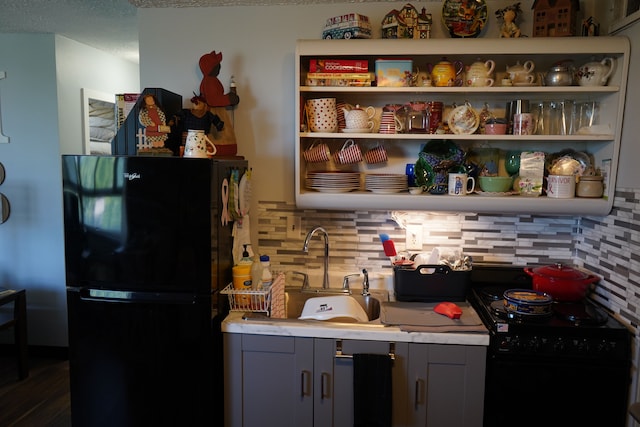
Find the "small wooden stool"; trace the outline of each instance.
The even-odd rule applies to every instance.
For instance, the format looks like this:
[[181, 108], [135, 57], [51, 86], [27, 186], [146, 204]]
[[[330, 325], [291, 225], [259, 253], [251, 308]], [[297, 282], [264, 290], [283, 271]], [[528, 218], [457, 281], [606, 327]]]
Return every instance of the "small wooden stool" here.
[[0, 316], [0, 331], [14, 326], [14, 337], [18, 370], [18, 375], [21, 380], [27, 378], [29, 374], [29, 369], [27, 343], [26, 295], [26, 290], [0, 290], [0, 307], [12, 302], [14, 303], [13, 316]]

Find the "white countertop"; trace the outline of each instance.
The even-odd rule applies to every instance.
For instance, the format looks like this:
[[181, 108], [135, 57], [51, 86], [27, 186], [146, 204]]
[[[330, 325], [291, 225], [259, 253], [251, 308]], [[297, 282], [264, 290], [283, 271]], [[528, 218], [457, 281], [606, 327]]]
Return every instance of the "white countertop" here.
[[408, 332], [401, 330], [399, 326], [384, 325], [378, 320], [367, 323], [343, 323], [309, 320], [302, 321], [295, 319], [272, 319], [265, 317], [259, 320], [243, 319], [244, 312], [231, 312], [222, 323], [222, 332], [229, 333], [286, 336], [322, 338], [332, 338], [383, 341], [465, 345], [489, 346], [489, 332]]

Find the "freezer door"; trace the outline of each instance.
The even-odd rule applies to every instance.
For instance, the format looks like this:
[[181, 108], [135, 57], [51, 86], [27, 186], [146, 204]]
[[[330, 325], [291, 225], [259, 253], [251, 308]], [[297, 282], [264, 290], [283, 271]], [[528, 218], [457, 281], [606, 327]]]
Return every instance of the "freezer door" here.
[[185, 295], [170, 297], [160, 294], [106, 292], [99, 289], [67, 289], [69, 325], [69, 338], [72, 422], [74, 426], [194, 426], [215, 425], [215, 419], [223, 416], [214, 412], [214, 386], [221, 381], [214, 366], [215, 350], [211, 319], [211, 299]]
[[118, 156], [63, 156], [63, 173], [66, 277], [68, 286], [87, 286], [138, 291], [210, 293], [212, 277], [212, 162], [207, 159], [188, 159], [172, 157]]

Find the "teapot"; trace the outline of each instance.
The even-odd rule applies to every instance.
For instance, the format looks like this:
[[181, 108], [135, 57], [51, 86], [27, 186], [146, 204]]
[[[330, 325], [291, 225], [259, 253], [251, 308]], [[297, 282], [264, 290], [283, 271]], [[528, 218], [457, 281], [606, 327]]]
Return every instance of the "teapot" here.
[[183, 157], [202, 158], [207, 158], [216, 154], [217, 148], [205, 134], [204, 130], [188, 130], [185, 145]]
[[609, 77], [613, 71], [615, 62], [613, 58], [609, 57], [606, 57], [599, 62], [593, 61], [585, 64], [578, 68], [576, 74], [576, 78], [579, 85], [584, 86], [605, 86]]
[[519, 60], [515, 65], [511, 66], [507, 66], [506, 71], [514, 85], [533, 85], [536, 76], [532, 73], [535, 67], [534, 61], [528, 60], [521, 64]]
[[469, 66], [466, 67], [466, 78], [465, 80], [466, 86], [493, 86], [494, 82], [493, 76], [493, 72], [495, 68], [495, 62], [492, 60], [488, 60], [483, 62], [479, 59]]
[[374, 123], [371, 119], [375, 116], [375, 107], [369, 106], [363, 109], [356, 105], [353, 109], [349, 110], [345, 108], [342, 109], [345, 119], [345, 124], [347, 129], [370, 131], [374, 129]]
[[573, 82], [573, 74], [568, 66], [559, 64], [551, 67], [544, 77], [544, 81], [546, 86], [571, 86]]
[[434, 65], [428, 64], [428, 68], [431, 75], [431, 79], [432, 85], [438, 87], [462, 86], [462, 80], [460, 76], [464, 68], [462, 61], [455, 61], [451, 62], [444, 58], [441, 61]]

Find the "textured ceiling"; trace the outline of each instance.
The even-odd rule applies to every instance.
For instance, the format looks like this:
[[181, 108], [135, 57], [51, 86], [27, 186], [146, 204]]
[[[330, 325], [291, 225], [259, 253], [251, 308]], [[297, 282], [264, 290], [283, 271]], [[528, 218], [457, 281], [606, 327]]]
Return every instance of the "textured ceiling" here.
[[0, 0], [0, 33], [54, 33], [107, 52], [137, 63], [139, 58], [138, 45], [137, 8], [126, 0]]
[[[0, 33], [55, 33], [137, 63], [139, 59], [137, 16], [137, 8], [169, 8], [196, 7], [280, 5], [347, 3], [357, 3], [372, 2], [381, 0], [0, 0]], [[386, 0], [391, 2], [407, 0]]]

